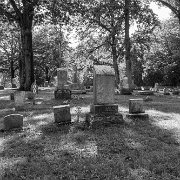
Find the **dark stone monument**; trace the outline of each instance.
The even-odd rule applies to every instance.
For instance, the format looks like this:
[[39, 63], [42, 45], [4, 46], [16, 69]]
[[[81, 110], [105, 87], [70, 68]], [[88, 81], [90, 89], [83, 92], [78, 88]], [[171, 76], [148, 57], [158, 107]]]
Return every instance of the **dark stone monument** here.
[[118, 112], [118, 105], [114, 103], [115, 101], [115, 89], [114, 91], [115, 85], [115, 74], [114, 70], [110, 66], [102, 65], [95, 65], [94, 68], [93, 90], [93, 97], [94, 101], [92, 105], [90, 107], [90, 113], [86, 115], [86, 121], [87, 125], [91, 128], [95, 128], [101, 126], [101, 125], [120, 124], [124, 122], [123, 119], [122, 115]]
[[4, 117], [4, 130], [10, 130], [16, 128], [20, 129], [21, 128], [23, 127], [23, 115], [19, 114], [11, 114]]
[[53, 107], [54, 111], [54, 116], [55, 122], [62, 125], [65, 124], [70, 124], [71, 122], [70, 106], [71, 105], [62, 105], [58, 106], [55, 106]]
[[149, 118], [148, 114], [146, 114], [143, 108], [143, 99], [129, 99], [129, 114], [126, 115], [127, 118], [136, 119], [147, 119]]
[[55, 99], [59, 99], [64, 100], [71, 99], [71, 91], [69, 87], [69, 85], [67, 85], [67, 69], [65, 68], [58, 68], [57, 71], [57, 86], [55, 91], [54, 92]]

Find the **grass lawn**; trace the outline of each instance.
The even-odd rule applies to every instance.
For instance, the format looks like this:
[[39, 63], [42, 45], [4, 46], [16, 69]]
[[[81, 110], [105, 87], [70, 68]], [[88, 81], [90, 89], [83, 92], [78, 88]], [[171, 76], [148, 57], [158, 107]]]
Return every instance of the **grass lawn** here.
[[[53, 98], [53, 91], [49, 90], [43, 90], [37, 96], [37, 104], [33, 107], [29, 108], [19, 113], [24, 115], [24, 127], [22, 131], [0, 132], [0, 180], [25, 180], [29, 179], [46, 180], [54, 180], [58, 179], [67, 180], [99, 179], [118, 180], [176, 180], [180, 179], [180, 98], [177, 96], [152, 96], [153, 101], [148, 102], [144, 102], [146, 111], [150, 116], [149, 120], [137, 120], [133, 121], [125, 118], [125, 114], [128, 113], [128, 99], [133, 98], [146, 97], [144, 96], [130, 96], [116, 95], [116, 103], [119, 104], [119, 110], [123, 115], [126, 122], [124, 125], [113, 125], [109, 127], [102, 127], [98, 129], [72, 132], [70, 126], [58, 126], [54, 123], [53, 106], [61, 103]], [[80, 95], [79, 101], [75, 98], [70, 102], [71, 108], [72, 120], [75, 121], [77, 117], [75, 106], [81, 106], [81, 115], [80, 119], [84, 120], [85, 115], [89, 110], [89, 106], [92, 101], [92, 94]], [[5, 115], [13, 112], [14, 102], [7, 99], [0, 99], [0, 119]]]

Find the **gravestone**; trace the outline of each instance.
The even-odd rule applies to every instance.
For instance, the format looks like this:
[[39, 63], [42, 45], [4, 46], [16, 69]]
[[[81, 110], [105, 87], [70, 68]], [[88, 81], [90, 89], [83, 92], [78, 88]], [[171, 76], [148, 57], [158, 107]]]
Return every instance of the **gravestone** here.
[[24, 104], [25, 106], [25, 91], [16, 91], [14, 94], [15, 108], [17, 110], [24, 110], [25, 108]]
[[58, 68], [57, 71], [57, 88], [59, 89], [63, 89], [64, 85], [67, 84], [67, 69], [65, 68]]
[[57, 86], [55, 91], [54, 92], [55, 99], [71, 99], [71, 91], [68, 84], [67, 83], [67, 69], [65, 68], [58, 68], [57, 71]]
[[125, 78], [124, 76], [121, 82], [121, 84], [119, 90], [120, 88], [120, 94], [125, 95], [131, 95], [132, 93], [130, 89], [129, 90], [128, 77], [125, 76]]
[[48, 81], [45, 81], [44, 86], [44, 87], [48, 87]]
[[136, 118], [144, 119], [148, 118], [148, 114], [146, 114], [143, 108], [143, 99], [129, 99], [129, 113], [130, 114], [126, 115], [126, 117], [135, 119]]
[[23, 126], [23, 115], [19, 114], [11, 114], [4, 117], [4, 130], [10, 130], [16, 128], [22, 128]]
[[114, 92], [115, 84], [115, 74], [114, 69], [109, 66], [103, 65], [95, 65], [94, 68], [93, 90], [93, 103], [90, 107], [90, 111], [91, 112], [86, 115], [86, 121], [87, 125], [91, 128], [95, 128], [100, 126], [102, 125], [106, 125], [116, 123], [122, 123], [123, 121], [122, 115], [118, 112], [118, 106], [115, 102], [115, 90]]
[[55, 106], [53, 107], [54, 111], [54, 118], [56, 123], [61, 124], [70, 124], [71, 122], [70, 106], [71, 105], [61, 105], [59, 106]]
[[126, 77], [124, 77], [122, 82], [123, 86], [123, 88], [128, 89], [129, 89], [128, 78]]
[[159, 84], [157, 83], [155, 83], [154, 90], [156, 93], [159, 89]]

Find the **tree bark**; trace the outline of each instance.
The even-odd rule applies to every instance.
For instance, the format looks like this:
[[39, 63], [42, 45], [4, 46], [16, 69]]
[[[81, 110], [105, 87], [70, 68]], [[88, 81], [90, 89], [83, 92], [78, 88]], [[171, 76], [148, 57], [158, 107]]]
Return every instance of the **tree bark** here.
[[117, 53], [115, 41], [115, 37], [113, 34], [112, 39], [112, 49], [113, 61], [113, 65], [115, 72], [115, 80], [116, 78], [115, 84], [118, 89], [118, 86], [120, 83], [119, 70], [117, 60]]
[[45, 68], [45, 76], [46, 82], [47, 80], [49, 84], [50, 81], [49, 70], [47, 66]]
[[15, 77], [14, 63], [14, 62], [11, 58], [10, 64], [11, 78], [11, 84], [13, 87], [13, 80]]
[[34, 71], [33, 58], [32, 39], [32, 28], [33, 14], [34, 10], [32, 6], [27, 4], [24, 7], [24, 11], [22, 15], [22, 17], [20, 21], [21, 35], [21, 59], [19, 60], [19, 64], [20, 72], [19, 70], [20, 82], [20, 90], [30, 91], [31, 89], [31, 85], [34, 81]]
[[130, 17], [129, 14], [130, 0], [125, 0], [125, 53], [126, 69], [126, 75], [128, 79], [128, 84], [130, 91], [132, 88], [132, 72], [130, 53], [130, 44], [129, 29], [130, 28], [129, 21]]

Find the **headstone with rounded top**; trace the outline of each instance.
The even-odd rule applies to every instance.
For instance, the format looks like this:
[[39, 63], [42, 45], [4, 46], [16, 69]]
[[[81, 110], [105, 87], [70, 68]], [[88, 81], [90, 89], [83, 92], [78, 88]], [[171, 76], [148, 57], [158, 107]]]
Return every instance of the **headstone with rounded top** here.
[[155, 91], [157, 92], [159, 89], [159, 83], [155, 83], [154, 90]]
[[16, 128], [20, 129], [21, 128], [23, 127], [23, 115], [19, 114], [11, 114], [4, 117], [4, 130], [10, 130]]

